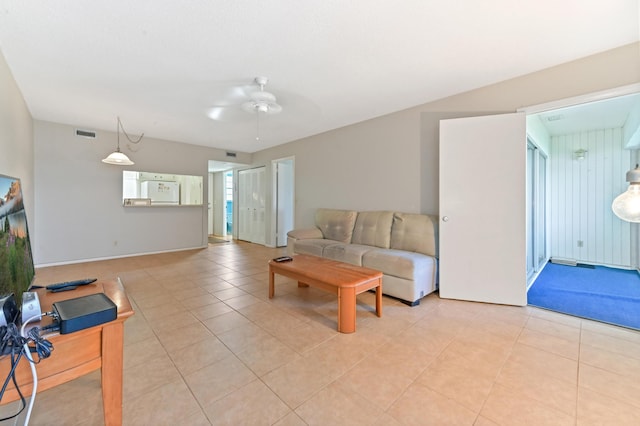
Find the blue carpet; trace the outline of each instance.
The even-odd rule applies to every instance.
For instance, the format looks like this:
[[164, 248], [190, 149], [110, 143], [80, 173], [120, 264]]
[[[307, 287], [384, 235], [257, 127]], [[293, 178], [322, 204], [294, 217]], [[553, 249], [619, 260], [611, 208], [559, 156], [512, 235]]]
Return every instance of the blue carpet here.
[[577, 267], [548, 263], [544, 268], [528, 292], [528, 304], [547, 309], [577, 316], [640, 330], [640, 277], [636, 271], [618, 269], [600, 266], [593, 268]]

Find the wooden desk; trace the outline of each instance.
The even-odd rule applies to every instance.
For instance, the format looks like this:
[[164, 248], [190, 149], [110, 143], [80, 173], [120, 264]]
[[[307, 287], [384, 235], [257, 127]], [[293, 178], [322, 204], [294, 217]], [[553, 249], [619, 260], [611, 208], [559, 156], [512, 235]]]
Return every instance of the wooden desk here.
[[376, 313], [379, 318], [382, 314], [382, 272], [333, 260], [309, 255], [298, 254], [293, 256], [292, 261], [278, 263], [273, 260], [269, 260], [269, 298], [274, 298], [275, 286], [274, 274], [279, 274], [297, 280], [299, 287], [312, 286], [337, 295], [338, 299], [338, 331], [344, 333], [353, 333], [356, 329], [356, 296], [361, 293], [375, 288], [376, 296]]
[[[124, 334], [124, 321], [134, 313], [123, 287], [119, 281], [97, 281], [96, 283], [87, 285], [71, 291], [52, 293], [42, 289], [37, 289], [42, 311], [47, 312], [52, 310], [52, 304], [58, 301], [103, 292], [118, 306], [118, 316], [116, 320], [90, 328], [67, 334], [52, 333], [45, 336], [53, 345], [54, 349], [50, 357], [42, 360], [36, 367], [38, 378], [37, 392], [46, 390], [101, 368], [102, 393], [105, 425], [122, 425], [123, 342]], [[28, 361], [22, 359], [16, 371], [16, 377], [23, 395], [28, 396], [32, 393], [32, 376]], [[4, 394], [3, 403], [18, 400], [19, 396], [11, 383]], [[0, 359], [0, 378], [6, 378], [10, 370], [10, 359]], [[51, 317], [44, 317], [42, 321], [30, 323], [42, 327], [51, 323]]]

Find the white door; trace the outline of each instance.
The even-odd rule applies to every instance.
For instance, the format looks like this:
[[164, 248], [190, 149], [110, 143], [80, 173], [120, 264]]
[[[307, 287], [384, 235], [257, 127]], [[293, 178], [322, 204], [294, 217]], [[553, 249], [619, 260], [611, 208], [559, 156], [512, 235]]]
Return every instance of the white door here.
[[255, 169], [243, 170], [238, 173], [238, 220], [238, 239], [261, 244], [265, 244], [265, 167], [260, 167]]
[[439, 199], [440, 217], [439, 248], [439, 294], [444, 298], [523, 306], [527, 304], [526, 291], [526, 170], [527, 147], [525, 114], [520, 113], [495, 116], [486, 116], [445, 120], [440, 121], [440, 156]]
[[265, 166], [260, 168], [254, 169], [253, 178], [253, 190], [252, 199], [253, 203], [252, 232], [252, 242], [265, 245], [266, 236], [266, 225], [265, 216], [266, 212], [265, 208], [266, 192], [265, 178], [266, 170]]
[[250, 215], [251, 209], [250, 196], [251, 190], [250, 186], [251, 182], [250, 178], [250, 170], [243, 170], [238, 172], [238, 219], [237, 234], [239, 240], [250, 241]]
[[224, 172], [217, 172], [215, 173], [210, 173], [210, 190], [211, 194], [210, 203], [210, 211], [211, 231], [208, 233], [222, 236], [226, 235], [224, 225], [225, 227], [224, 214], [225, 214], [224, 207], [224, 199], [225, 195], [224, 188]]
[[292, 159], [285, 159], [275, 161], [275, 175], [276, 189], [275, 194], [276, 200], [275, 204], [276, 218], [276, 247], [287, 246], [287, 233], [294, 228], [294, 168]]

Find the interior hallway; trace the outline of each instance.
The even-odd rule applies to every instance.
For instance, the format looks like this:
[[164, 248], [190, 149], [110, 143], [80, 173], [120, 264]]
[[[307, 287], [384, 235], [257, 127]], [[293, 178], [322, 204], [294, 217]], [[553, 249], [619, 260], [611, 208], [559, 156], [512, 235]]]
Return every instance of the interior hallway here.
[[[211, 424], [318, 425], [562, 425], [640, 425], [640, 333], [531, 307], [514, 307], [446, 300], [432, 293], [413, 309], [388, 297], [383, 298], [383, 317], [374, 316], [374, 293], [358, 295], [357, 331], [349, 335], [336, 332], [337, 303], [335, 297], [311, 288], [298, 288], [296, 283], [278, 276], [275, 299], [268, 300], [267, 261], [285, 251], [237, 241], [224, 244], [213, 244], [203, 249], [37, 269], [37, 283], [43, 284], [80, 278], [122, 279], [136, 313], [125, 325], [124, 425], [207, 425]], [[31, 425], [102, 425], [100, 374], [96, 372], [38, 395]], [[4, 415], [16, 405], [1, 407]]]

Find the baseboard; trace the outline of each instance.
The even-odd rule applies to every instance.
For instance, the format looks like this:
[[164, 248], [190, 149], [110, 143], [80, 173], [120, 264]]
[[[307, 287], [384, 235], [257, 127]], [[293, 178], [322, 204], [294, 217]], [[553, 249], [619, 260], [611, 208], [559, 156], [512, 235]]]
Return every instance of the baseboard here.
[[549, 260], [551, 263], [571, 266], [577, 266], [578, 262], [574, 259], [562, 258], [552, 258]]

